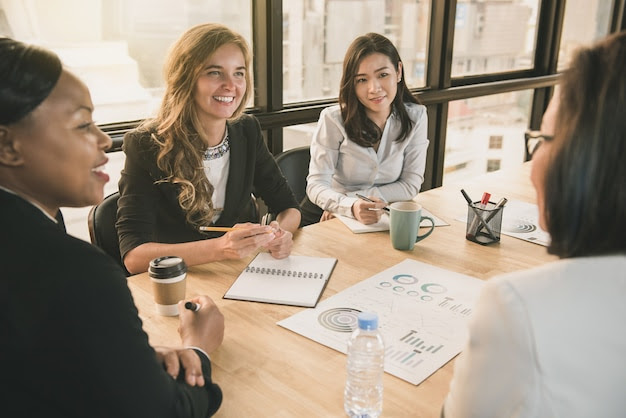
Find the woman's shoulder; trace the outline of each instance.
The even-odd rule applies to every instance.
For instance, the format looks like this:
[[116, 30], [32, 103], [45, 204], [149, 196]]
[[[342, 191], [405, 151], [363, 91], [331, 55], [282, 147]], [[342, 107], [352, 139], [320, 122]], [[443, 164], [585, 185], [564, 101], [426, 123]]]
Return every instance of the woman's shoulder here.
[[[65, 233], [58, 233], [54, 232], [47, 235], [48, 250], [46, 256], [50, 259], [55, 260], [57, 274], [61, 275], [69, 280], [76, 280], [83, 283], [86, 274], [92, 279], [96, 276], [100, 276], [104, 278], [111, 279], [115, 277], [125, 278], [125, 274], [114, 260], [102, 252], [100, 249], [89, 243]], [[55, 245], [50, 245], [51, 241]]]
[[126, 133], [123, 140], [123, 149], [125, 152], [142, 151], [152, 148], [156, 148], [156, 145], [151, 137], [155, 130], [152, 125], [142, 125]]
[[229, 126], [232, 128], [243, 129], [249, 130], [247, 129], [254, 129], [258, 126], [260, 126], [258, 119], [253, 115], [247, 113], [243, 113], [235, 119], [229, 122]]
[[426, 114], [426, 108], [424, 105], [416, 103], [406, 102], [405, 101], [404, 105], [407, 112], [411, 118], [412, 119], [416, 120], [420, 118], [421, 116]]
[[556, 291], [560, 288], [567, 288], [571, 286], [583, 286], [589, 281], [589, 277], [594, 277], [595, 286], [605, 281], [614, 281], [615, 277], [626, 270], [626, 255], [606, 255], [604, 256], [580, 257], [560, 259], [527, 270], [523, 270], [501, 275], [490, 280], [486, 285], [493, 286], [508, 286], [515, 289], [521, 295], [545, 292], [549, 289]]
[[324, 118], [342, 121], [341, 109], [339, 104], [337, 104], [324, 108], [320, 114], [320, 119]]

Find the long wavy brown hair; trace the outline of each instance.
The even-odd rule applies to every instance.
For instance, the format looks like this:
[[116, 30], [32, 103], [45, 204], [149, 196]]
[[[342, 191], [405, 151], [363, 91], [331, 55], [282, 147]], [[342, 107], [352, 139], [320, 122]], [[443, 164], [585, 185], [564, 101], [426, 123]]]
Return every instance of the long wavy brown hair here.
[[[401, 61], [398, 51], [389, 39], [377, 33], [369, 33], [355, 39], [349, 47], [344, 58], [343, 71], [340, 88], [339, 99], [344, 125], [349, 139], [364, 147], [369, 147], [378, 142], [382, 135], [381, 129], [367, 117], [364, 106], [359, 100], [356, 94], [355, 80], [360, 63], [365, 57], [374, 53], [380, 53], [386, 55], [390, 60], [397, 72]], [[401, 132], [395, 140], [401, 142], [407, 137], [413, 125], [404, 105], [405, 102], [420, 103], [412, 94], [405, 83], [404, 66], [401, 71], [401, 79], [398, 83], [396, 95], [392, 103], [393, 109], [401, 120]]]
[[214, 188], [205, 175], [202, 161], [207, 142], [199, 120], [194, 99], [195, 86], [207, 60], [220, 47], [227, 44], [234, 44], [240, 48], [244, 57], [246, 69], [245, 74], [246, 90], [239, 106], [234, 113], [230, 120], [238, 118], [244, 110], [252, 91], [250, 72], [250, 50], [245, 39], [225, 26], [211, 23], [194, 26], [183, 34], [170, 50], [164, 68], [166, 90], [161, 106], [155, 119], [147, 123], [152, 133], [151, 137], [159, 147], [157, 166], [167, 174], [165, 181], [179, 185], [178, 202], [185, 213], [187, 223], [194, 226], [211, 223], [215, 212], [212, 201]]

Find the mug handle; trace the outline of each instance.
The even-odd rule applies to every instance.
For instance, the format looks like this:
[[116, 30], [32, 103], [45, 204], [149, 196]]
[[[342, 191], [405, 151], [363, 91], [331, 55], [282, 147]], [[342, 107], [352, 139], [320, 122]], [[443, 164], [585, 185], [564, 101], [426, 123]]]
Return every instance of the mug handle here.
[[[434, 221], [431, 217], [427, 216], [422, 216], [420, 220], [420, 224], [421, 224], [421, 220], [425, 219], [430, 221], [431, 222], [431, 226], [429, 230], [429, 231], [422, 235], [418, 235], [416, 238], [416, 243], [422, 240], [430, 235], [433, 231], [435, 226], [435, 222]], [[419, 230], [419, 225], [418, 227], [418, 232]]]

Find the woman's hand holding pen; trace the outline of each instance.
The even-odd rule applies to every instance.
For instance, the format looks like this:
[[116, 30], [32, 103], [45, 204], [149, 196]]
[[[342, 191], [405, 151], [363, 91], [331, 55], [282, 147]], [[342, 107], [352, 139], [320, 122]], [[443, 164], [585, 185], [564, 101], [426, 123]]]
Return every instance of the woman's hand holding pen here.
[[293, 234], [289, 231], [281, 229], [277, 221], [273, 221], [268, 225], [275, 229], [275, 238], [266, 245], [265, 247], [273, 257], [277, 259], [281, 259], [286, 257], [290, 255], [293, 245]]
[[215, 240], [220, 240], [220, 245], [223, 255], [222, 259], [239, 259], [248, 256], [260, 248], [266, 246], [275, 239], [277, 233], [271, 225], [262, 225], [248, 223], [244, 224], [236, 224], [233, 229]]
[[368, 197], [368, 201], [359, 198], [353, 205], [352, 208], [353, 216], [360, 222], [366, 225], [378, 222], [382, 216], [383, 210], [388, 204], [387, 202], [375, 197]]
[[186, 301], [180, 301], [178, 304], [180, 321], [178, 331], [181, 337], [183, 345], [187, 347], [197, 347], [203, 350], [208, 354], [212, 352], [222, 343], [224, 335], [224, 317], [212, 299], [207, 296], [198, 296], [189, 300], [200, 307], [196, 310], [186, 309], [185, 306]]
[[215, 350], [223, 341], [224, 333], [224, 317], [212, 300], [206, 296], [201, 296], [191, 299], [197, 309], [193, 310], [185, 309], [185, 301], [180, 301], [178, 305], [180, 318], [179, 331], [184, 348], [155, 347], [157, 360], [161, 363], [168, 374], [177, 380], [182, 369], [184, 373], [185, 382], [191, 386], [204, 386], [205, 382], [200, 357], [191, 347], [199, 348], [208, 354]]

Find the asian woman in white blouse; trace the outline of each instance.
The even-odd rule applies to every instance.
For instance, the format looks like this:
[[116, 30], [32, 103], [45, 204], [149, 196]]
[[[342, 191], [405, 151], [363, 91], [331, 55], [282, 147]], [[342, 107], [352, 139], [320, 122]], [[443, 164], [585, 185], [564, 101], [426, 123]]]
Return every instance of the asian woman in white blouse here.
[[[426, 110], [410, 92], [405, 82], [403, 65], [396, 49], [390, 41], [380, 34], [370, 33], [354, 39], [345, 56], [338, 104], [322, 111], [311, 143], [311, 159], [307, 181], [307, 195], [301, 204], [302, 216], [302, 226], [332, 218], [336, 214], [352, 217], [365, 224], [372, 224], [378, 221], [382, 213], [380, 209], [389, 202], [409, 200], [417, 195], [422, 185], [428, 144]], [[357, 194], [368, 197], [371, 202], [358, 198]]]

